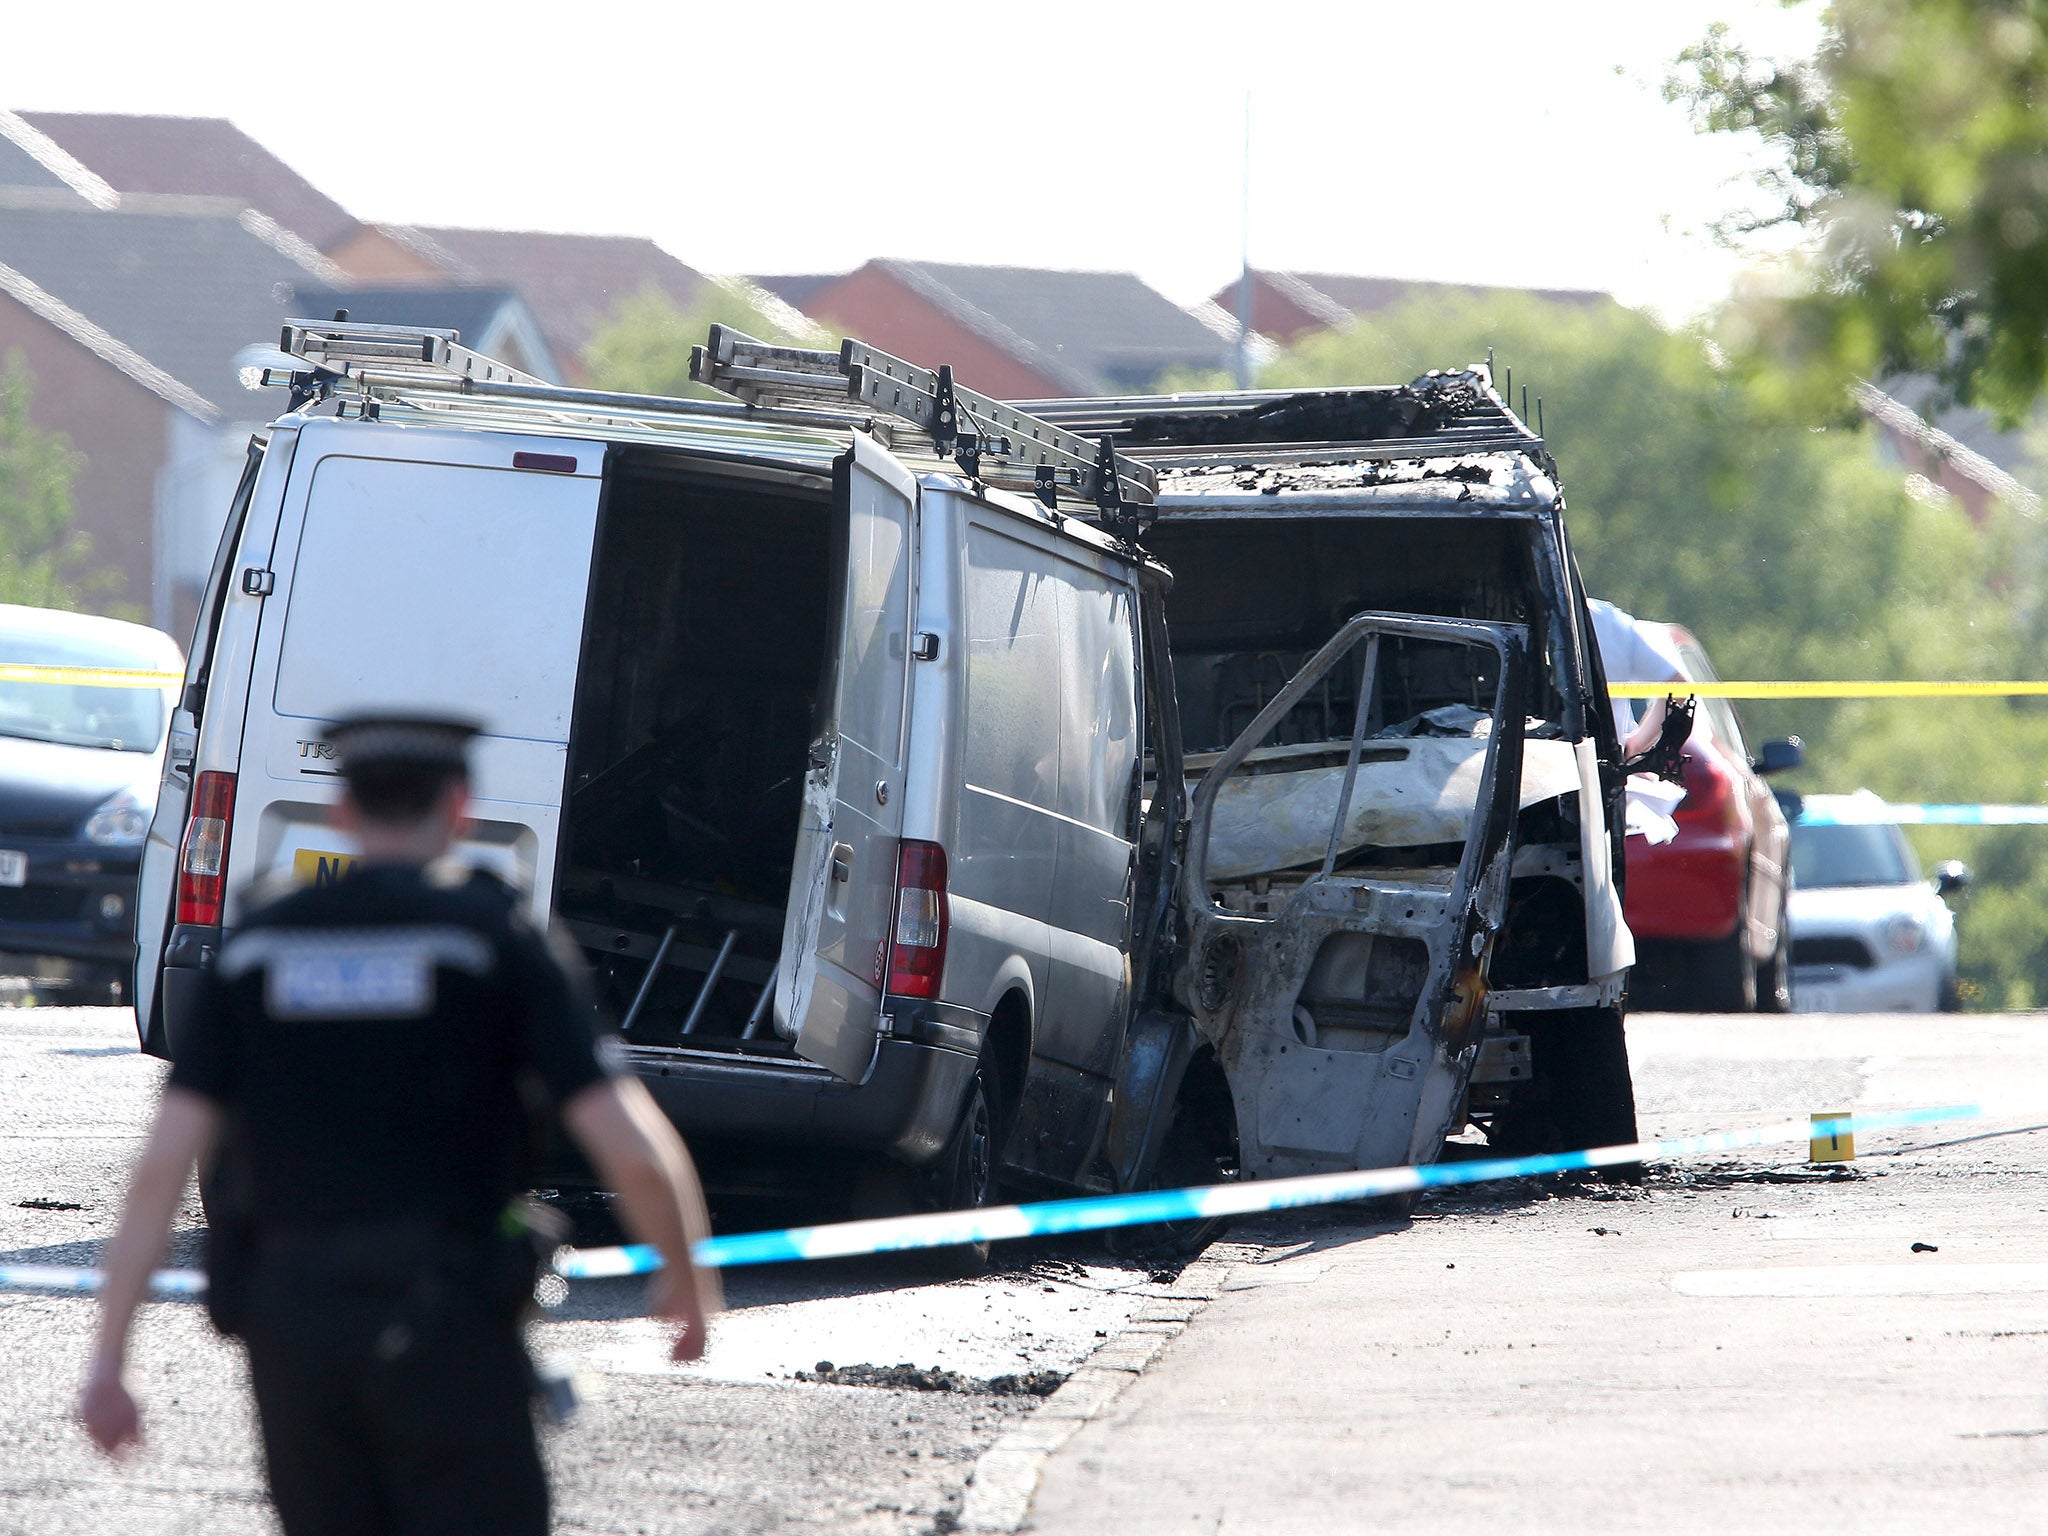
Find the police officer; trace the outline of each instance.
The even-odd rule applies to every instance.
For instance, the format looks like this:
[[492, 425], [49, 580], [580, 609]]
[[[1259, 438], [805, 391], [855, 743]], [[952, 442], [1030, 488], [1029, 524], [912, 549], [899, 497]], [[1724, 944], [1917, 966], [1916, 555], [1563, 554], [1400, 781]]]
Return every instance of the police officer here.
[[551, 1103], [619, 1199], [627, 1226], [663, 1253], [651, 1310], [679, 1323], [674, 1358], [698, 1359], [718, 1300], [715, 1281], [689, 1261], [690, 1244], [707, 1233], [701, 1193], [683, 1145], [638, 1082], [609, 1072], [580, 989], [503, 885], [487, 876], [445, 878], [433, 866], [465, 823], [465, 748], [476, 727], [456, 720], [390, 716], [349, 718], [330, 728], [346, 787], [335, 821], [359, 847], [357, 871], [333, 886], [302, 889], [255, 910], [225, 943], [177, 1055], [106, 1262], [102, 1317], [78, 1415], [109, 1454], [141, 1438], [139, 1410], [122, 1377], [127, 1334], [194, 1164], [220, 1148], [220, 1181], [209, 1186], [211, 1301], [217, 1323], [245, 1338], [273, 1496], [288, 1536], [378, 1536], [398, 1532], [539, 1536], [548, 1529], [548, 1492], [535, 1440], [520, 1313], [532, 1290], [535, 1252], [508, 1217], [531, 1178], [536, 1102]]

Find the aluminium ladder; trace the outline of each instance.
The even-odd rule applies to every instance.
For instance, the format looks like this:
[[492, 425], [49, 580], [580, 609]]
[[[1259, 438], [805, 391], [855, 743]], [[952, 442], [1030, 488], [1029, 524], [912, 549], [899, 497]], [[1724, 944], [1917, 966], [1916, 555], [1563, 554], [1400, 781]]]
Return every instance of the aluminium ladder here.
[[928, 370], [851, 339], [834, 352], [772, 345], [725, 326], [713, 326], [706, 346], [692, 348], [691, 379], [733, 396], [734, 404], [553, 385], [460, 345], [457, 331], [333, 321], [291, 320], [282, 329], [279, 349], [306, 367], [263, 370], [262, 383], [292, 387], [294, 407], [346, 387], [361, 398], [369, 415], [379, 402], [404, 403], [409, 396], [492, 399], [536, 410], [569, 411], [592, 418], [648, 423], [668, 419], [729, 420], [887, 431], [896, 422], [915, 428], [937, 458], [953, 460], [969, 477], [1034, 494], [1050, 510], [1065, 496], [1093, 504], [1091, 516], [1119, 531], [1129, 531], [1157, 493], [1157, 474], [1152, 468], [1115, 449], [1109, 436], [1093, 439], [953, 383], [951, 368]]

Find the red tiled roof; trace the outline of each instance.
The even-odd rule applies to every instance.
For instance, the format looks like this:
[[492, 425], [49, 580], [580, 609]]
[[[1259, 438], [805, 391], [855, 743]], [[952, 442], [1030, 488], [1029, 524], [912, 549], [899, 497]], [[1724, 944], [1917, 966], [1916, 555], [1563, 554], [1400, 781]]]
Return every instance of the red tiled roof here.
[[318, 248], [326, 249], [355, 228], [358, 222], [343, 208], [226, 119], [89, 113], [24, 112], [19, 115], [120, 193], [196, 195], [231, 198], [266, 215]]
[[650, 286], [682, 307], [695, 302], [706, 279], [646, 238], [384, 225], [384, 232], [461, 281], [506, 284], [519, 290], [536, 316], [551, 349], [562, 363], [571, 367], [619, 305]]

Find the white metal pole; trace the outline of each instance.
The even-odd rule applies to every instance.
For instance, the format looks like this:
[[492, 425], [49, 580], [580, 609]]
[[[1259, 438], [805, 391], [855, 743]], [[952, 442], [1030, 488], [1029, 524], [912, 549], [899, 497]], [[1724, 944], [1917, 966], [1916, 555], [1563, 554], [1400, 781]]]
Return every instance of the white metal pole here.
[[1238, 328], [1236, 352], [1236, 383], [1240, 390], [1251, 388], [1251, 345], [1253, 306], [1252, 286], [1253, 276], [1249, 258], [1252, 170], [1251, 152], [1252, 138], [1252, 95], [1248, 87], [1244, 100], [1244, 140], [1242, 174], [1240, 278], [1237, 290], [1236, 317]]

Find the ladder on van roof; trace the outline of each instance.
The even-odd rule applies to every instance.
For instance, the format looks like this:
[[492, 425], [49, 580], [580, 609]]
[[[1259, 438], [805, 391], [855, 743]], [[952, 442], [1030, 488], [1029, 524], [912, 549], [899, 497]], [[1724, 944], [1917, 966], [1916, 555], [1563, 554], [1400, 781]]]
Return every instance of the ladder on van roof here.
[[955, 459], [970, 477], [1030, 490], [1051, 508], [1059, 491], [1072, 491], [1094, 502], [1105, 519], [1124, 520], [1126, 505], [1150, 505], [1158, 493], [1156, 472], [1118, 452], [1107, 433], [1094, 440], [955, 383], [951, 367], [928, 370], [849, 337], [836, 352], [768, 344], [725, 325], [713, 325], [707, 344], [692, 348], [691, 379], [759, 407], [797, 408], [850, 400], [912, 423], [929, 436], [939, 457]]
[[1117, 451], [1110, 436], [1092, 439], [955, 384], [950, 369], [926, 370], [854, 339], [830, 352], [773, 345], [714, 324], [707, 345], [692, 349], [691, 379], [732, 396], [743, 405], [582, 389], [548, 383], [460, 345], [457, 331], [332, 321], [291, 320], [283, 328], [278, 348], [307, 368], [263, 370], [263, 383], [291, 386], [295, 406], [344, 385], [370, 402], [398, 402], [415, 393], [491, 398], [557, 412], [574, 411], [599, 420], [758, 419], [785, 424], [874, 429], [877, 415], [914, 426], [940, 460], [952, 460], [971, 478], [1031, 493], [1052, 510], [1063, 495], [1093, 503], [1094, 519], [1116, 531], [1131, 532], [1157, 493], [1157, 474], [1151, 467]]

